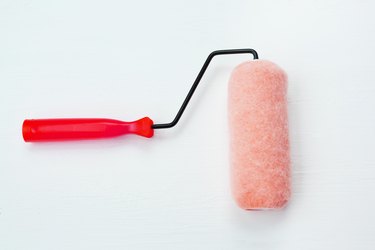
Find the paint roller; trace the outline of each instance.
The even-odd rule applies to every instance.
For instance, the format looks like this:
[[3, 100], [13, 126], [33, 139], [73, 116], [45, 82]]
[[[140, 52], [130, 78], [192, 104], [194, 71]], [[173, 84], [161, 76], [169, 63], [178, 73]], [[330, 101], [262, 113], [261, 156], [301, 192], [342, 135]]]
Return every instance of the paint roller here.
[[272, 62], [264, 60], [259, 60], [257, 52], [252, 49], [230, 49], [213, 51], [207, 58], [175, 117], [170, 123], [155, 123], [148, 117], [130, 122], [126, 122], [112, 119], [96, 118], [50, 119], [28, 119], [23, 122], [22, 132], [25, 142], [38, 142], [94, 139], [115, 137], [126, 134], [134, 134], [149, 138], [153, 136], [154, 130], [170, 128], [176, 125], [180, 119], [212, 59], [217, 55], [252, 54], [254, 60], [244, 62], [235, 68], [231, 75], [228, 86], [228, 116], [230, 136], [230, 152], [232, 192], [236, 202], [243, 209], [252, 210], [281, 208], [286, 204], [290, 196], [290, 165], [286, 93], [287, 89], [287, 76], [281, 68]]

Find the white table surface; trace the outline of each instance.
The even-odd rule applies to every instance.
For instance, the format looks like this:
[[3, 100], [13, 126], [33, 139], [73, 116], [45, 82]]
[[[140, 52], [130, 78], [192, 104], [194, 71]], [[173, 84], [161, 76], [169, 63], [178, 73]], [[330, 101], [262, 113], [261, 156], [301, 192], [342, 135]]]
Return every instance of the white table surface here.
[[[375, 249], [375, 28], [374, 1], [285, 1], [199, 1], [164, 1], [0, 0], [0, 246], [0, 250], [107, 249]], [[248, 212], [237, 208], [230, 195], [229, 182], [226, 86], [232, 67], [250, 57], [245, 55], [215, 58], [178, 126], [170, 130], [158, 131], [153, 139], [130, 136], [103, 141], [33, 144], [24, 143], [21, 136], [21, 125], [24, 118], [71, 117], [105, 117], [132, 121], [147, 115], [157, 122], [168, 122], [173, 118], [207, 55], [214, 49], [250, 47], [256, 49], [261, 57], [278, 63], [289, 75], [289, 109], [291, 152], [293, 172], [293, 195], [288, 207], [282, 211]]]

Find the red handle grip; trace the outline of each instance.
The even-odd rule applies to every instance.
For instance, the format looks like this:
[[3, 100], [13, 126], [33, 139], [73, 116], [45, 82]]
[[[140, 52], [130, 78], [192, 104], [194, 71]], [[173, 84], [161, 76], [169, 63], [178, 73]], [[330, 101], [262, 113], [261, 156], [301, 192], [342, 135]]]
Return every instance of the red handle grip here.
[[144, 116], [144, 118], [131, 122], [125, 122], [117, 120], [97, 118], [59, 119], [33, 119], [24, 121], [22, 131], [25, 142], [57, 141], [76, 140], [107, 138], [119, 136], [125, 134], [135, 134], [149, 138], [153, 136], [153, 127], [152, 129], [153, 121], [149, 118]]

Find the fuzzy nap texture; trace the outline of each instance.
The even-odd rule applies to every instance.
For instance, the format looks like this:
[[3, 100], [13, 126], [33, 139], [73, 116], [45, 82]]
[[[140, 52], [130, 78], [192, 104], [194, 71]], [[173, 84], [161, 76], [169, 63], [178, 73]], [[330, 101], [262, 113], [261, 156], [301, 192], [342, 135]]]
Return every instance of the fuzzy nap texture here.
[[231, 171], [232, 193], [239, 206], [244, 209], [264, 209], [281, 208], [286, 204], [290, 196], [290, 165], [286, 95], [287, 87], [287, 76], [278, 66], [271, 62], [263, 60], [255, 60], [240, 64], [233, 71], [229, 82], [228, 97], [228, 110], [230, 134], [230, 151]]

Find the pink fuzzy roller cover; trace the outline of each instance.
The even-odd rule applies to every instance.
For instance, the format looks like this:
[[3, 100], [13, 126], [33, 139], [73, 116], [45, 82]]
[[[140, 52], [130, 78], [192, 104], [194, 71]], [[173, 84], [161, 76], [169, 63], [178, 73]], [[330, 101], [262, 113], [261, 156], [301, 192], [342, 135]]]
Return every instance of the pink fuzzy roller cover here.
[[230, 78], [228, 94], [228, 109], [230, 132], [230, 151], [232, 191], [235, 199], [239, 206], [244, 209], [271, 209], [284, 207], [290, 196], [290, 162], [289, 149], [286, 93], [287, 89], [287, 77], [283, 70], [272, 62], [261, 60], [255, 60], [240, 64], [234, 70]]

